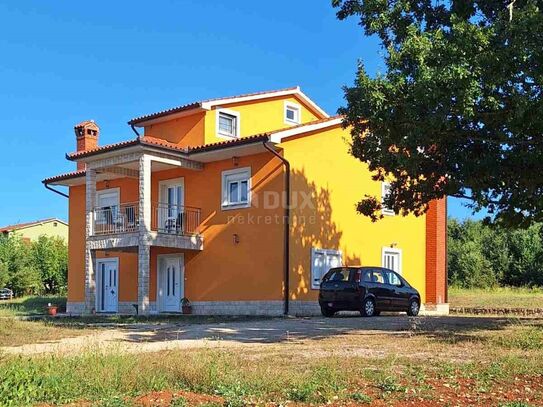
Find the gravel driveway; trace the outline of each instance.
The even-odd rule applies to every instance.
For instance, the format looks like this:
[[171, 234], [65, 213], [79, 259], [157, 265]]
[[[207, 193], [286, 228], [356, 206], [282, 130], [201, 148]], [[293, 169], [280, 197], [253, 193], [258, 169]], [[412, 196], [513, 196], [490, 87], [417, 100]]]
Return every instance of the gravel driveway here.
[[128, 352], [151, 352], [163, 350], [214, 347], [268, 346], [286, 344], [302, 344], [316, 341], [327, 342], [337, 337], [354, 338], [358, 342], [377, 335], [397, 335], [410, 336], [416, 333], [454, 332], [487, 329], [497, 329], [510, 321], [505, 318], [492, 318], [451, 316], [445, 317], [423, 317], [410, 318], [403, 315], [386, 315], [372, 318], [363, 318], [356, 316], [341, 316], [333, 318], [277, 318], [242, 321], [203, 323], [134, 324], [100, 329], [89, 334], [71, 338], [65, 338], [58, 341], [0, 348], [0, 352], [11, 354], [78, 353], [86, 349], [113, 350]]

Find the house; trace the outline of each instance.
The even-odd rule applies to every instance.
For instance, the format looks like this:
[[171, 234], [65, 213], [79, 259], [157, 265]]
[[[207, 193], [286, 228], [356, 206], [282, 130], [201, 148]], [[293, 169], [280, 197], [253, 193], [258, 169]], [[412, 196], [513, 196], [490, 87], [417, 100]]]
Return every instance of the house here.
[[5, 235], [9, 235], [13, 233], [17, 233], [25, 240], [30, 241], [37, 240], [40, 236], [44, 235], [52, 237], [58, 237], [64, 239], [67, 243], [68, 239], [68, 231], [69, 227], [67, 223], [57, 218], [47, 218], [49, 219], [38, 220], [33, 222], [23, 223], [0, 227], [0, 234]]
[[381, 196], [388, 186], [372, 180], [367, 166], [348, 154], [349, 132], [341, 127], [342, 118], [330, 116], [297, 87], [199, 101], [131, 119], [128, 123], [137, 134], [137, 138], [108, 145], [99, 145], [99, 126], [91, 120], [75, 126], [77, 150], [66, 157], [77, 164], [77, 171], [48, 178], [43, 181], [48, 187], [69, 186], [69, 237], [68, 311], [75, 314], [97, 312], [147, 314], [179, 311], [181, 298], [189, 298], [196, 314], [311, 314], [319, 311], [317, 300], [319, 281], [328, 268], [337, 265], [384, 265], [399, 271], [420, 291], [426, 309], [447, 312], [445, 248], [446, 206], [445, 200], [433, 202], [426, 216], [399, 216], [383, 207], [384, 219], [374, 223], [355, 212], [355, 204], [366, 194]]

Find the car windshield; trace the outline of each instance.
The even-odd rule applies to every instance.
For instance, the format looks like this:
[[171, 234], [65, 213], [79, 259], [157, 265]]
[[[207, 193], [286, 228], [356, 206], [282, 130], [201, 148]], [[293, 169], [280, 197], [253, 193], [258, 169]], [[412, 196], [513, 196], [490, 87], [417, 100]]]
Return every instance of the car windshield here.
[[350, 270], [349, 268], [333, 268], [324, 276], [323, 281], [347, 281], [349, 280]]

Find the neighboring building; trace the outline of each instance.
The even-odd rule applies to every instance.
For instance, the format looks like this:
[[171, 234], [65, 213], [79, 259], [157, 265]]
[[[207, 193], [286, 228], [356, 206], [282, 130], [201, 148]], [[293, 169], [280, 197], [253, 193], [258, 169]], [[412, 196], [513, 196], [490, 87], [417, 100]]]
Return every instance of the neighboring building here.
[[[319, 279], [330, 266], [342, 264], [389, 266], [404, 275], [420, 292], [427, 309], [447, 310], [445, 249], [446, 201], [433, 202], [427, 215], [403, 217], [383, 208], [384, 218], [375, 223], [355, 212], [355, 205], [365, 194], [380, 195], [388, 189], [386, 185], [373, 181], [367, 167], [348, 153], [349, 132], [341, 127], [341, 117], [330, 117], [297, 87], [196, 102], [134, 119], [128, 123], [135, 128], [143, 128], [142, 135], [135, 139], [104, 146], [98, 146], [99, 128], [92, 120], [76, 126], [77, 151], [66, 156], [77, 163], [77, 171], [43, 180], [46, 185], [69, 186], [69, 227], [68, 313], [108, 312], [134, 313], [136, 303], [141, 314], [180, 311], [180, 300], [185, 296], [192, 302], [194, 314], [283, 314], [287, 305], [290, 314], [308, 314], [319, 312], [317, 301]], [[285, 209], [281, 202], [286, 186], [284, 158], [290, 163], [290, 227], [284, 221]]]
[[69, 228], [67, 223], [57, 218], [48, 218], [50, 219], [39, 220], [32, 222], [16, 224], [3, 227], [0, 227], [0, 234], [7, 234], [16, 233], [22, 236], [22, 238], [29, 241], [38, 239], [42, 235], [53, 237], [59, 237], [68, 242], [68, 234]]

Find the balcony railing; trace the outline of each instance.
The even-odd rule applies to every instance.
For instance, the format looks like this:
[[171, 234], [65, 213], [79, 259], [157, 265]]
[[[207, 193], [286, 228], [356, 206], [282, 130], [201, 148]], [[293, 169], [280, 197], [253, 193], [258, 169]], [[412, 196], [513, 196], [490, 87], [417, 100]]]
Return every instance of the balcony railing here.
[[189, 207], [185, 206], [169, 205], [165, 203], [152, 203], [152, 212], [151, 229], [163, 233], [179, 235], [194, 235], [198, 233], [198, 227], [200, 224], [200, 218], [201, 212], [199, 208]]
[[[180, 235], [194, 235], [198, 233], [198, 227], [200, 224], [200, 209], [186, 206], [169, 205], [164, 203], [152, 203], [151, 212], [151, 230], [169, 234]], [[139, 230], [139, 203], [125, 203], [117, 205], [95, 208], [93, 214], [93, 235], [104, 235], [135, 232]]]
[[94, 220], [93, 231], [94, 235], [102, 235], [134, 232], [138, 230], [139, 222], [139, 203], [122, 203], [124, 204], [102, 207], [98, 207], [94, 209]]

